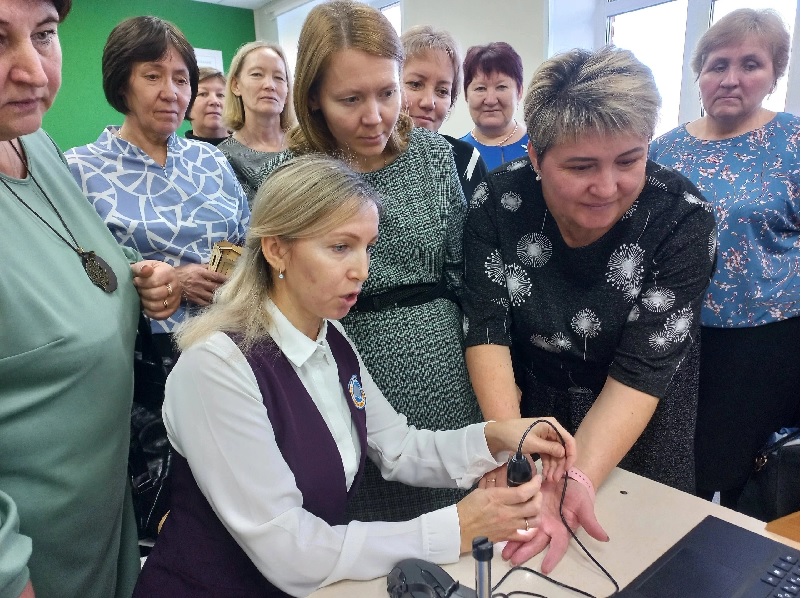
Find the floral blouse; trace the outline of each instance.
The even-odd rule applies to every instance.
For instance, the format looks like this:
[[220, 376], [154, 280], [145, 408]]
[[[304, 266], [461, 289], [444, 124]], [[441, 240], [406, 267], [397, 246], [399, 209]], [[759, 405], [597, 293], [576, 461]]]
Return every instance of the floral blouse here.
[[718, 259], [713, 279], [704, 297], [701, 320], [703, 326], [735, 328], [760, 325], [799, 316], [799, 117], [779, 112], [773, 120], [761, 127], [737, 137], [721, 140], [701, 140], [689, 134], [683, 125], [652, 141], [650, 158], [674, 169], [688, 177], [714, 206], [717, 223]]
[[525, 157], [491, 173], [472, 197], [465, 233], [466, 345], [494, 344], [510, 346], [516, 363], [522, 360], [535, 376], [559, 391], [578, 386], [599, 392], [608, 374], [624, 384], [661, 399], [693, 340], [703, 292], [709, 282], [715, 253], [714, 222], [710, 207], [686, 178], [649, 161], [645, 188], [629, 210], [606, 234], [586, 247], [568, 247], [545, 203], [529, 159]]

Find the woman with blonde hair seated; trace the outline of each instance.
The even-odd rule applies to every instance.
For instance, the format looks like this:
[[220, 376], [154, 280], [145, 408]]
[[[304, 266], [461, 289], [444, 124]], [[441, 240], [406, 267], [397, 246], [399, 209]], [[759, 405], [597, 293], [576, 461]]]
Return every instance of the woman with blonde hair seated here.
[[[532, 420], [476, 424], [458, 430], [438, 431], [415, 429], [388, 404], [338, 320], [353, 307], [367, 277], [371, 255], [378, 240], [379, 198], [357, 173], [332, 158], [311, 153], [283, 164], [259, 190], [244, 250], [228, 283], [222, 287], [210, 309], [183, 325], [178, 337], [182, 353], [167, 383], [163, 418], [174, 453], [172, 508], [138, 581], [135, 598], [219, 596], [248, 598], [302, 596], [341, 579], [368, 579], [386, 575], [400, 559], [415, 557], [450, 563], [470, 549], [473, 537], [484, 534], [494, 541], [530, 539], [538, 521], [540, 476], [516, 488], [482, 488], [471, 493], [454, 506], [430, 509], [415, 519], [398, 523], [346, 521], [346, 504], [362, 481], [366, 459], [376, 464], [386, 478], [417, 485], [470, 488], [481, 474], [497, 466], [500, 451], [514, 450]], [[557, 480], [573, 462], [574, 440], [554, 420], [537, 424], [525, 439], [524, 450], [543, 454], [543, 479]]]
[[[414, 125], [402, 111], [400, 79], [404, 54], [402, 44], [392, 25], [381, 12], [360, 2], [336, 0], [313, 7], [304, 23], [298, 42], [298, 64], [304, 65], [296, 77], [293, 95], [299, 124], [289, 134], [289, 149], [266, 164], [263, 173], [267, 185], [273, 168], [293, 156], [316, 152], [341, 157], [382, 197], [384, 212], [380, 225], [381, 242], [372, 256], [371, 273], [354, 308], [342, 322], [389, 402], [419, 428], [451, 430], [480, 421], [480, 411], [465, 368], [461, 309], [458, 302], [462, 289], [462, 237], [467, 205], [458, 179], [451, 146], [439, 134]], [[406, 520], [435, 508], [455, 504], [465, 493], [456, 489], [413, 488], [384, 480], [377, 468], [368, 463], [364, 485], [349, 503], [350, 517], [360, 520]]]

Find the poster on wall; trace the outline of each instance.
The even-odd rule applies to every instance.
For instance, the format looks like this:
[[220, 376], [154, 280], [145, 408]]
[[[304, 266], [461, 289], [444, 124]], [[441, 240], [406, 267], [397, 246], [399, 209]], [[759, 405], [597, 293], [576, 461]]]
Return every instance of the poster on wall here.
[[194, 50], [197, 62], [199, 68], [208, 67], [212, 68], [220, 72], [224, 72], [222, 51], [218, 50], [208, 49], [194, 48]]

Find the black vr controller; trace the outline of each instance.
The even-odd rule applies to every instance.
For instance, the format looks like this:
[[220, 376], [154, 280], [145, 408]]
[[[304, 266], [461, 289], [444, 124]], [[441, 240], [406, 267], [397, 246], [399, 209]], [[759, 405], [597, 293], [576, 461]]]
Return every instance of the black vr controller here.
[[477, 598], [476, 591], [462, 585], [456, 581], [438, 565], [421, 559], [412, 558], [400, 561], [392, 570], [387, 577], [387, 590], [390, 598]]
[[532, 469], [530, 462], [522, 452], [518, 451], [507, 461], [507, 486], [512, 487], [519, 486], [531, 480], [533, 476]]

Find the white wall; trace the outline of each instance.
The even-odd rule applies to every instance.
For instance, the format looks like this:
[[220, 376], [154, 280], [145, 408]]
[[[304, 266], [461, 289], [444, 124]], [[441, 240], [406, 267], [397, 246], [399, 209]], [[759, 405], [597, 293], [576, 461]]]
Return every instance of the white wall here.
[[[463, 55], [471, 45], [485, 44], [495, 41], [507, 41], [521, 56], [524, 68], [524, 91], [534, 71], [547, 56], [548, 32], [548, 0], [506, 0], [502, 2], [491, 2], [483, 0], [402, 0], [402, 25], [404, 30], [415, 25], [426, 24], [449, 31], [460, 45]], [[444, 122], [441, 132], [460, 138], [474, 127], [464, 100], [464, 93], [460, 89], [460, 96], [449, 119]], [[518, 121], [522, 123], [522, 101], [518, 111]]]
[[254, 10], [255, 40], [267, 41], [273, 43], [279, 43], [279, 34], [277, 20], [277, 16], [271, 11], [267, 7]]
[[548, 28], [549, 32], [548, 57], [575, 48], [584, 48], [589, 49], [598, 47], [604, 44], [604, 39], [596, 39], [598, 30], [595, 0], [550, 0]]

